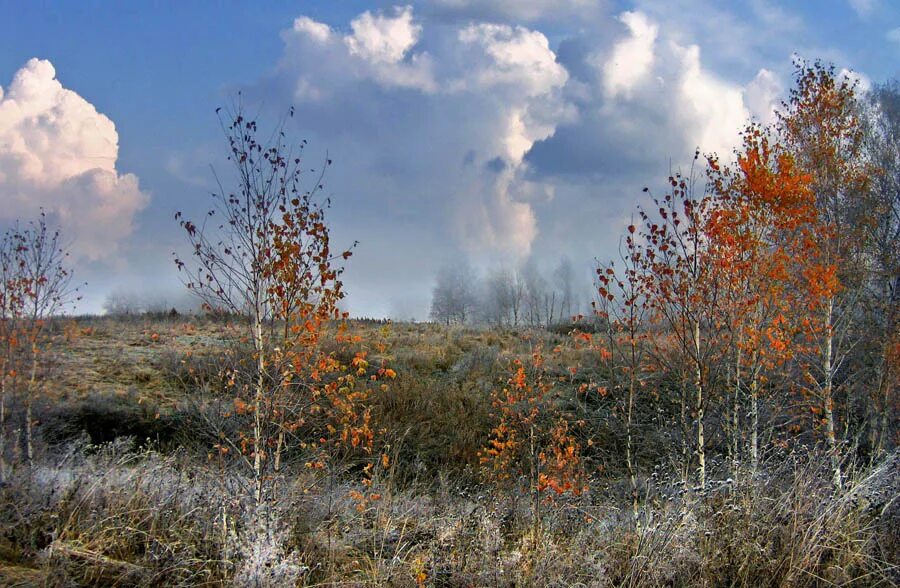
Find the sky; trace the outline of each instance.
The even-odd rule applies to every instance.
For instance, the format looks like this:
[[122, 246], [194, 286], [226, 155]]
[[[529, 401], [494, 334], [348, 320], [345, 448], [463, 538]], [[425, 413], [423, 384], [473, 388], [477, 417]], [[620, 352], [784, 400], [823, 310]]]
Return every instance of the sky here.
[[209, 207], [215, 171], [227, 172], [226, 146], [214, 109], [234, 104], [237, 93], [264, 129], [278, 121], [292, 105], [296, 110], [286, 132], [293, 141], [307, 140], [306, 158], [312, 169], [331, 159], [324, 186], [333, 203], [329, 218], [336, 246], [360, 243], [345, 272], [348, 308], [353, 315], [425, 319], [438, 268], [464, 255], [480, 270], [532, 260], [549, 271], [563, 257], [570, 259], [588, 287], [594, 260], [615, 256], [619, 235], [643, 197], [642, 187], [660, 185], [673, 169], [685, 169], [697, 149], [728, 157], [748, 119], [770, 123], [791, 85], [794, 58], [822, 59], [858, 78], [862, 88], [900, 76], [900, 3], [893, 0], [744, 1], [686, 0], [422, 0], [403, 5], [377, 1], [237, 2], [24, 2], [0, 0], [0, 226], [34, 217], [42, 207], [61, 228], [79, 281], [86, 281], [78, 312], [99, 312], [111, 292], [180, 304], [186, 294], [172, 257], [187, 246], [174, 214], [199, 219]]

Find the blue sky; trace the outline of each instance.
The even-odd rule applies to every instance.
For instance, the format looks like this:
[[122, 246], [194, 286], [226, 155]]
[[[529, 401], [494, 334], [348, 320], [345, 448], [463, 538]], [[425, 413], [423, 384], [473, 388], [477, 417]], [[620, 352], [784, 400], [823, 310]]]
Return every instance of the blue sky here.
[[332, 219], [337, 242], [362, 241], [346, 273], [353, 313], [424, 317], [436, 268], [456, 256], [467, 255], [481, 268], [532, 258], [549, 267], [565, 254], [588, 280], [592, 258], [608, 256], [643, 187], [667, 176], [669, 166], [690, 157], [695, 147], [727, 153], [746, 117], [768, 120], [790, 86], [792, 55], [825, 59], [859, 74], [864, 85], [900, 76], [900, 3], [887, 0], [842, 0], [781, 3], [767, 0], [728, 3], [705, 0], [610, 2], [578, 0], [425, 0], [406, 5], [377, 2], [0, 2], [0, 223], [28, 216], [44, 205], [71, 236], [79, 275], [90, 282], [82, 310], [98, 311], [108, 292], [143, 292], [175, 300], [181, 291], [170, 253], [184, 245], [172, 216], [177, 209], [196, 214], [205, 209], [211, 182], [210, 163], [220, 167], [224, 147], [213, 111], [242, 90], [265, 123], [293, 104], [297, 109], [292, 136], [311, 140], [310, 158], [323, 158], [326, 148], [335, 163], [326, 181], [334, 200]]

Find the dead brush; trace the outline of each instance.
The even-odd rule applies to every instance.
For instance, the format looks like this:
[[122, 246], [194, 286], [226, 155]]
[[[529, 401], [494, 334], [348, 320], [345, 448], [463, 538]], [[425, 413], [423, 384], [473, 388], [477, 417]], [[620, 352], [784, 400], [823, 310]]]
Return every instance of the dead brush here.
[[[729, 480], [700, 495], [679, 491], [645, 508], [641, 524], [634, 533], [624, 533], [622, 545], [612, 551], [613, 569], [627, 570], [615, 584], [627, 586], [714, 586], [718, 585], [749, 586], [895, 585], [898, 579], [897, 555], [881, 548], [896, 531], [883, 524], [888, 510], [897, 498], [897, 467], [895, 458], [849, 480], [842, 491], [835, 491], [822, 459], [813, 452], [795, 452], [772, 461], [757, 477], [734, 484]], [[881, 496], [876, 509], [866, 497]], [[887, 493], [877, 487], [894, 485]]]
[[388, 432], [387, 442], [399, 447], [396, 461], [398, 482], [405, 483], [413, 480], [432, 481], [442, 472], [451, 472], [457, 478], [471, 474], [478, 462], [477, 452], [485, 445], [490, 429], [490, 398], [479, 388], [468, 382], [458, 383], [441, 374], [410, 374], [400, 365], [397, 379], [392, 382], [388, 390], [373, 397], [373, 418], [379, 428]]
[[[360, 489], [350, 489], [348, 493], [352, 500], [344, 503], [345, 507], [341, 522], [342, 539], [353, 547], [345, 556], [350, 555], [351, 576], [364, 586], [423, 586], [428, 575], [426, 569], [428, 558], [427, 547], [433, 536], [433, 528], [428, 524], [436, 514], [432, 502], [427, 495], [415, 491], [416, 481], [406, 484], [407, 488], [401, 488], [398, 482], [397, 456], [401, 454], [404, 439], [400, 439], [373, 468], [370, 477]], [[329, 580], [340, 585], [342, 578], [334, 577]]]
[[101, 448], [98, 454], [87, 458], [83, 467], [75, 468], [60, 489], [62, 495], [55, 507], [49, 545], [39, 554], [49, 578], [60, 584], [101, 585], [111, 582], [118, 585], [160, 585], [183, 586], [221, 582], [223, 569], [219, 562], [223, 548], [218, 542], [216, 507], [221, 498], [213, 495], [201, 472], [190, 471], [174, 456], [163, 457], [151, 452], [133, 452], [119, 444]]

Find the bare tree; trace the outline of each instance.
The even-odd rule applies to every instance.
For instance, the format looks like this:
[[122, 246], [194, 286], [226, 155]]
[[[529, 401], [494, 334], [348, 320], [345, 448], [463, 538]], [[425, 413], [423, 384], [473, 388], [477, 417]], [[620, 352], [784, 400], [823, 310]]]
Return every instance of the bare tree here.
[[547, 282], [541, 274], [534, 258], [529, 258], [520, 268], [519, 273], [523, 283], [524, 291], [524, 314], [529, 325], [533, 327], [542, 325], [548, 312], [547, 304], [549, 293]]
[[26, 456], [30, 465], [34, 458], [33, 427], [33, 404], [39, 390], [38, 372], [42, 357], [46, 350], [46, 328], [47, 320], [60, 312], [68, 305], [79, 299], [78, 288], [72, 284], [73, 273], [68, 264], [69, 254], [62, 242], [59, 230], [51, 228], [45, 214], [42, 210], [38, 219], [30, 222], [26, 227], [13, 229], [11, 238], [18, 271], [17, 279], [23, 288], [19, 334], [27, 342], [28, 374], [25, 398], [26, 419], [25, 426]]
[[497, 267], [488, 274], [484, 287], [483, 312], [486, 321], [498, 326], [509, 325], [513, 323], [515, 303], [515, 277], [513, 272], [504, 267]]
[[511, 307], [513, 326], [518, 327], [524, 316], [524, 310], [526, 295], [526, 282], [520, 265], [512, 274], [512, 292]]
[[136, 294], [119, 291], [109, 293], [103, 304], [103, 310], [107, 315], [120, 316], [127, 316], [140, 314], [144, 310], [144, 306]]
[[15, 363], [20, 342], [19, 331], [24, 314], [24, 308], [27, 285], [23, 279], [21, 261], [21, 237], [16, 231], [10, 230], [4, 234], [0, 243], [0, 333], [2, 348], [0, 358], [0, 482], [5, 482], [7, 473], [6, 454], [6, 428], [8, 395], [13, 387], [16, 376]]
[[872, 362], [875, 366], [875, 387], [869, 413], [870, 448], [877, 455], [884, 451], [890, 440], [889, 434], [898, 376], [896, 349], [900, 348], [900, 81], [896, 80], [876, 87], [870, 96], [867, 110], [866, 155], [879, 172], [874, 175], [869, 202], [874, 214], [873, 222], [868, 226], [871, 267], [869, 294], [869, 335], [877, 339], [875, 357]]
[[433, 295], [430, 313], [432, 320], [448, 325], [453, 324], [464, 324], [471, 319], [477, 303], [477, 298], [475, 292], [476, 277], [474, 272], [466, 259], [458, 259], [442, 267], [438, 273]]
[[575, 278], [574, 271], [571, 261], [567, 257], [563, 257], [560, 261], [553, 273], [553, 278], [555, 286], [559, 293], [558, 301], [559, 307], [559, 314], [558, 319], [562, 319], [573, 315], [573, 311], [577, 306], [577, 301], [575, 297], [574, 282]]
[[[257, 122], [246, 119], [240, 106], [219, 118], [229, 147], [229, 160], [234, 175], [235, 191], [227, 190], [220, 181], [218, 192], [213, 194], [214, 207], [205, 219], [216, 224], [211, 226], [180, 220], [192, 246], [194, 263], [190, 265], [176, 256], [176, 265], [188, 275], [187, 286], [203, 300], [208, 309], [222, 310], [235, 317], [234, 347], [250, 342], [252, 360], [233, 359], [224, 371], [235, 395], [235, 412], [248, 421], [250, 432], [238, 439], [223, 437], [221, 442], [249, 468], [253, 481], [252, 495], [257, 507], [270, 502], [275, 494], [282, 469], [282, 455], [301, 423], [309, 427], [310, 414], [334, 414], [334, 394], [354, 394], [339, 405], [348, 412], [316, 439], [327, 439], [335, 435], [354, 440], [354, 447], [360, 446], [359, 435], [370, 441], [371, 435], [356, 428], [358, 423], [367, 428], [368, 420], [352, 412], [366, 396], [341, 374], [347, 367], [322, 352], [320, 341], [328, 321], [343, 318], [337, 304], [343, 297], [340, 261], [351, 256], [350, 250], [333, 253], [325, 214], [331, 202], [321, 197], [323, 173], [328, 161], [304, 189], [306, 166], [302, 153], [304, 143], [294, 148], [286, 142], [283, 119], [267, 141], [258, 138]], [[325, 373], [333, 374], [326, 382]]]
[[571, 317], [577, 305], [575, 290], [575, 277], [571, 262], [566, 258], [562, 258], [551, 274], [549, 279], [542, 273], [535, 259], [530, 258], [513, 270], [501, 264], [489, 272], [481, 286], [479, 319], [491, 324], [517, 326], [524, 323], [534, 327], [548, 325]]

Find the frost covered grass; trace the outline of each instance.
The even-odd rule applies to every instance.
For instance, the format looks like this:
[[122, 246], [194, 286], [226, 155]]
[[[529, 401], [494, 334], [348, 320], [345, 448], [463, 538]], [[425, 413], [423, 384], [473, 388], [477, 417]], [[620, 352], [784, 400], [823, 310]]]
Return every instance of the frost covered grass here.
[[646, 501], [635, 521], [627, 500], [600, 483], [585, 496], [545, 504], [541, 527], [534, 527], [526, 495], [498, 492], [487, 486], [461, 487], [448, 482], [434, 486], [398, 485], [388, 469], [374, 478], [381, 499], [362, 506], [352, 498], [353, 483], [324, 484], [304, 475], [287, 482], [271, 511], [255, 511], [240, 488], [247, 481], [183, 454], [162, 455], [121, 440], [108, 445], [70, 444], [65, 451], [47, 455], [32, 472], [20, 467], [0, 494], [3, 566], [0, 573], [7, 581], [26, 571], [39, 574], [45, 585], [142, 586], [168, 585], [303, 586], [328, 585], [387, 586], [715, 586], [722, 585], [755, 586], [897, 585], [900, 518], [898, 456], [858, 471], [837, 494], [815, 455], [798, 452], [783, 455], [751, 479], [714, 481], [704, 494], [654, 475], [645, 484]]
[[[636, 412], [639, 513], [634, 517], [623, 455], [624, 436], [614, 395], [587, 400], [561, 385], [559, 403], [588, 422], [582, 430], [588, 491], [579, 496], [563, 495], [540, 505], [540, 524], [535, 524], [532, 499], [524, 484], [494, 485], [481, 476], [478, 452], [485, 447], [492, 426], [490, 392], [504, 376], [504, 361], [528, 353], [530, 344], [559, 345], [566, 335], [542, 331], [520, 334], [483, 328], [358, 323], [366, 339], [384, 343], [383, 356], [399, 373], [387, 392], [373, 397], [373, 414], [388, 461], [373, 470], [370, 489], [361, 486], [358, 463], [342, 461], [331, 473], [305, 468], [303, 455], [287, 460], [268, 508], [256, 508], [248, 472], [235, 456], [216, 453], [216, 431], [236, 436], [231, 398], [217, 393], [215, 351], [221, 324], [196, 320], [139, 320], [85, 319], [76, 337], [58, 342], [58, 366], [48, 373], [48, 393], [36, 405], [39, 439], [32, 468], [17, 454], [13, 425], [22, 421], [15, 405], [10, 408], [6, 482], [0, 486], [0, 585], [95, 586], [724, 586], [892, 586], [900, 583], [900, 455], [888, 452], [876, 462], [848, 455], [843, 489], [835, 491], [826, 456], [804, 436], [784, 447], [770, 442], [757, 471], [734, 471], [721, 450], [722, 438], [712, 435], [707, 490], [683, 483], [678, 405], [665, 397], [643, 403]], [[552, 375], [567, 375], [566, 366], [583, 363], [582, 351], [567, 349], [547, 362]], [[198, 373], [210, 386], [201, 392], [190, 383]]]

